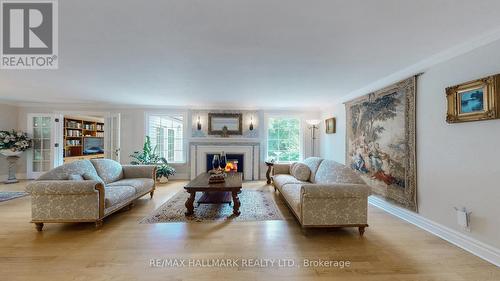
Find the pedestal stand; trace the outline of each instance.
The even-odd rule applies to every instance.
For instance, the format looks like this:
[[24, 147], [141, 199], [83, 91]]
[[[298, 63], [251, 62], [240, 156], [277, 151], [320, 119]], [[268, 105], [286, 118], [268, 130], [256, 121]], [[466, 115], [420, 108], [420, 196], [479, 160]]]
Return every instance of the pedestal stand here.
[[3, 182], [6, 184], [10, 184], [19, 182], [16, 177], [16, 165], [19, 158], [19, 156], [9, 156], [5, 158], [8, 160], [8, 179], [5, 181]]

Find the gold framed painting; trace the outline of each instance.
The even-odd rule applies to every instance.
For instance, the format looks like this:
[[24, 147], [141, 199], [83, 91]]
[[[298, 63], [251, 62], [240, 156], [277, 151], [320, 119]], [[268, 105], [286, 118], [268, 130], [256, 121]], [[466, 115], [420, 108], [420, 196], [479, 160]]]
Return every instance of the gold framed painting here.
[[447, 105], [448, 107], [446, 121], [449, 123], [457, 123], [484, 120], [495, 119], [500, 117], [500, 74], [494, 75], [446, 88]]
[[336, 131], [336, 119], [334, 118], [330, 118], [325, 120], [325, 128], [326, 134], [334, 134]]

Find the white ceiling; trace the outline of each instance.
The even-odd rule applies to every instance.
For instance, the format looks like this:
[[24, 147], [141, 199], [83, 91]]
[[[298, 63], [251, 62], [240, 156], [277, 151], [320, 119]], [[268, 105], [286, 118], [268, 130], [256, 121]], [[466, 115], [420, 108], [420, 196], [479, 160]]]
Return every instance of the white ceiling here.
[[422, 60], [492, 30], [500, 28], [500, 1], [496, 0], [338, 0], [312, 1], [300, 0], [178, 0], [174, 1], [156, 0], [65, 0], [59, 2], [59, 70], [28, 71], [0, 70], [0, 99], [7, 101], [73, 103], [91, 103], [98, 102], [126, 105], [198, 107], [206, 106], [235, 107], [317, 108]]

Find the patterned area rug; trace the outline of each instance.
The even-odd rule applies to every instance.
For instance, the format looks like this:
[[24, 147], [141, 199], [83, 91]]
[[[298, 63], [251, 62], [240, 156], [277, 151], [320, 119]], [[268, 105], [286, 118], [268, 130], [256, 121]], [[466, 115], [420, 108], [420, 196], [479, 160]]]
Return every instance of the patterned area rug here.
[[10, 200], [28, 195], [28, 193], [24, 192], [20, 192], [4, 191], [0, 191], [0, 202], [2, 202]]
[[198, 206], [197, 201], [201, 196], [201, 191], [196, 194], [194, 216], [187, 217], [183, 214], [186, 210], [184, 205], [189, 195], [186, 191], [182, 191], [176, 194], [169, 200], [157, 209], [151, 214], [139, 222], [148, 224], [155, 223], [184, 222], [210, 222], [226, 220], [241, 221], [253, 221], [280, 220], [284, 219], [269, 192], [257, 190], [243, 190], [239, 195], [241, 203], [240, 212], [240, 216], [236, 217], [232, 215], [233, 210], [233, 206], [228, 204], [202, 204]]

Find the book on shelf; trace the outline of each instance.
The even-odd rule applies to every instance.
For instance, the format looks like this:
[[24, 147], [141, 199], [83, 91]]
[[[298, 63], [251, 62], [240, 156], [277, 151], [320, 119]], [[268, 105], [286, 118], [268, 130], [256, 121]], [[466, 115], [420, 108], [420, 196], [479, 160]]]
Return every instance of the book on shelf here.
[[90, 118], [89, 119], [85, 119], [73, 118], [69, 117], [64, 119], [64, 143], [65, 147], [64, 152], [64, 157], [85, 157], [85, 147], [88, 142], [90, 138], [104, 138], [104, 123], [95, 121]]
[[66, 136], [71, 137], [79, 137], [81, 136], [81, 132], [78, 130], [66, 129]]

